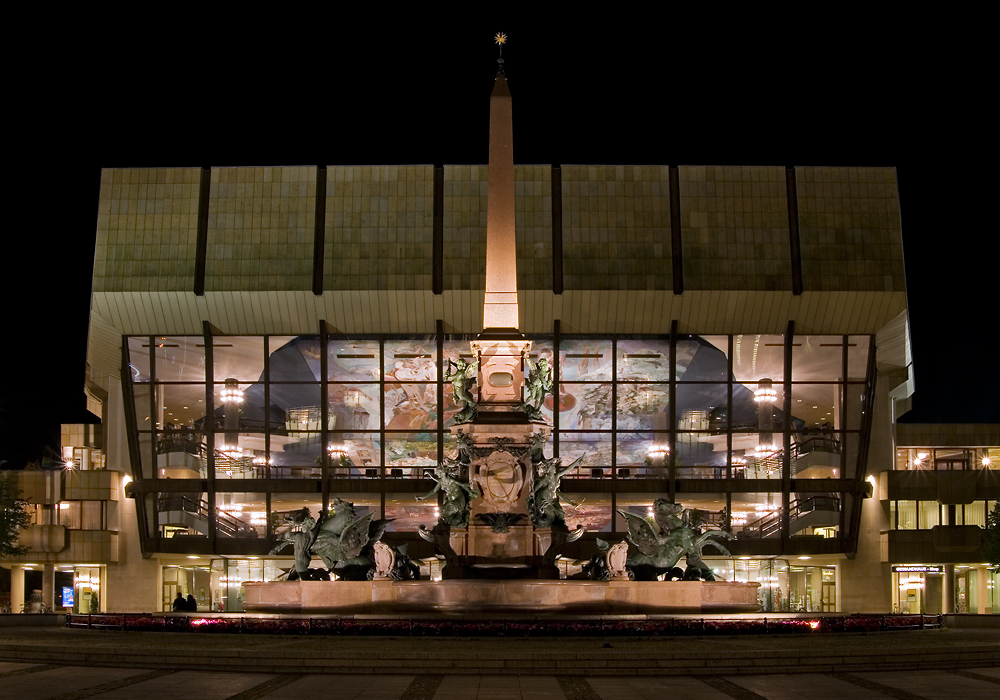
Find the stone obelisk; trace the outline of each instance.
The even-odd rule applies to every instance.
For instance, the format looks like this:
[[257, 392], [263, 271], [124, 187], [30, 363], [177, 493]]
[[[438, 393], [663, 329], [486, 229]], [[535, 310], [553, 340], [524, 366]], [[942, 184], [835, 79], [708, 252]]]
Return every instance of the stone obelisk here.
[[[499, 66], [490, 100], [489, 155], [487, 210], [486, 275], [483, 331], [471, 345], [479, 363], [479, 419], [489, 422], [492, 414], [519, 412], [523, 400], [524, 360], [531, 344], [519, 331], [515, 226], [515, 193], [512, 136], [512, 98], [503, 69], [502, 47], [506, 37], [497, 36], [497, 42], [501, 47]], [[514, 417], [509, 415], [503, 421]]]
[[517, 329], [519, 324], [517, 290], [515, 225], [515, 194], [512, 140], [512, 99], [502, 67], [498, 72], [490, 100], [489, 152], [487, 215], [487, 240], [485, 302], [483, 329]]

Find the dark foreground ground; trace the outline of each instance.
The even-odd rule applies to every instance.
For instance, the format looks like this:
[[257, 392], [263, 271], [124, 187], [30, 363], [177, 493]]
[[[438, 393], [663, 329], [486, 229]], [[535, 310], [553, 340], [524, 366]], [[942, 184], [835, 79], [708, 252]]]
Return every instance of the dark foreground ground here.
[[426, 699], [627, 700], [672, 698], [774, 700], [961, 698], [965, 700], [1000, 697], [1000, 630], [939, 630], [883, 633], [642, 639], [367, 638], [92, 631], [54, 628], [0, 629], [0, 699], [29, 700], [95, 698], [233, 700], [292, 698]]

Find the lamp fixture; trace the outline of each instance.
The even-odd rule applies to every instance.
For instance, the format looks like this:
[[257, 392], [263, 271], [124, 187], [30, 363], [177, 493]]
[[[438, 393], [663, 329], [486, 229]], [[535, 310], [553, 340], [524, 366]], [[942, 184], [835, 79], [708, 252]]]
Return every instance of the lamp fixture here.
[[777, 399], [777, 393], [773, 386], [772, 380], [768, 378], [759, 380], [757, 389], [754, 390], [754, 401], [758, 403], [774, 403]]
[[220, 393], [223, 404], [237, 404], [242, 403], [244, 396], [244, 391], [240, 388], [237, 380], [230, 378], [225, 380], [225, 386]]

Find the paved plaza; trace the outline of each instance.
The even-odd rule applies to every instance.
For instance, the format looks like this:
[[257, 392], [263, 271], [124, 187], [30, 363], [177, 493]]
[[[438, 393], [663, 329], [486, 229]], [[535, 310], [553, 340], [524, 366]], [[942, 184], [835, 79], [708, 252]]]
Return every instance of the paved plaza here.
[[[92, 631], [57, 628], [13, 629], [0, 629], [0, 700], [74, 700], [82, 698], [164, 700], [244, 700], [315, 697], [402, 700], [658, 700], [674, 697], [787, 700], [835, 698], [959, 699], [1000, 698], [1000, 630], [945, 630], [907, 633], [661, 638], [579, 638], [561, 639], [329, 637]], [[849, 652], [863, 658], [885, 659], [880, 667], [909, 664], [894, 670], [850, 670], [828, 666], [824, 672], [757, 672], [761, 659], [792, 660], [813, 655], [842, 658]], [[289, 653], [298, 660], [297, 668], [279, 673], [267, 672], [265, 658]], [[657, 672], [656, 659], [688, 660], [690, 668], [676, 665]], [[556, 672], [518, 673], [518, 661], [523, 669], [552, 667]], [[696, 666], [695, 659], [708, 659], [711, 666]], [[496, 659], [502, 659], [506, 668], [496, 673]], [[548, 667], [532, 664], [545, 656]], [[769, 668], [785, 669], [792, 661]], [[961, 660], [966, 649], [970, 660]]]
[[700, 700], [755, 700], [797, 700], [805, 694], [813, 700], [829, 698], [927, 700], [988, 698], [1000, 695], [1000, 668], [957, 669], [950, 671], [914, 671], [847, 674], [786, 674], [727, 676], [614, 677], [495, 675], [364, 675], [224, 673], [204, 671], [147, 670], [131, 668], [87, 668], [55, 665], [0, 662], [0, 700], [76, 700], [86, 698], [114, 700], [249, 700], [306, 697], [371, 700], [661, 700], [665, 697], [696, 697]]

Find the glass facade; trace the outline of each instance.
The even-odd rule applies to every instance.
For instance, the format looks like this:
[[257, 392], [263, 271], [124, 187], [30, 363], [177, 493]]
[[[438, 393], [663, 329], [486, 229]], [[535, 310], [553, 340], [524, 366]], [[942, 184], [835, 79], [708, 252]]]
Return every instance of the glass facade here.
[[[414, 499], [433, 485], [423, 472], [455, 452], [451, 428], [458, 410], [449, 385], [440, 380], [449, 361], [471, 357], [468, 336], [343, 338], [323, 335], [128, 337], [125, 356], [132, 470], [147, 552], [264, 555], [272, 546], [283, 513], [307, 505], [318, 511], [336, 494], [393, 521], [387, 531], [404, 540], [437, 520], [433, 506]], [[672, 336], [549, 336], [532, 338], [531, 359], [547, 358], [554, 366], [555, 387], [541, 409], [554, 428], [545, 453], [579, 463], [566, 477], [565, 493], [581, 504], [566, 511], [570, 526], [583, 525], [591, 532], [624, 534], [628, 530], [616, 509], [646, 507], [661, 496], [702, 511], [709, 522], [736, 532], [735, 549], [749, 554], [786, 548], [794, 539], [808, 538], [821, 554], [851, 551], [854, 494], [863, 492], [864, 452], [870, 426], [871, 344], [868, 336], [686, 335]]]

